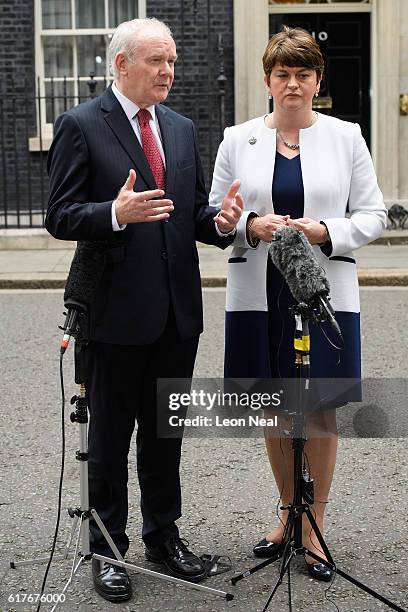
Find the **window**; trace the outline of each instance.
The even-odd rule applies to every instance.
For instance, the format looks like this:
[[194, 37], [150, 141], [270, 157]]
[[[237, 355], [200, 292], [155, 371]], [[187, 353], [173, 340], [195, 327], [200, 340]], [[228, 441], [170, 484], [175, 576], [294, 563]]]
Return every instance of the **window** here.
[[[47, 141], [51, 137], [54, 119], [65, 110], [73, 106], [89, 96], [88, 82], [92, 72], [92, 78], [96, 83], [95, 92], [98, 96], [112, 79], [107, 62], [107, 50], [112, 33], [116, 26], [123, 21], [145, 16], [145, 0], [35, 0], [36, 40], [36, 67], [39, 102], [38, 116], [39, 130]], [[30, 139], [30, 150], [36, 149], [36, 139]]]

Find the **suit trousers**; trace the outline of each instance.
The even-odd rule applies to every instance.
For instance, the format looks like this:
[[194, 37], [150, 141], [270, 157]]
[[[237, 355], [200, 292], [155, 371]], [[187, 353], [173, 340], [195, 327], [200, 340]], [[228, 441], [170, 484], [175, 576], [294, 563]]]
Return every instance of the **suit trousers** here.
[[[146, 545], [154, 546], [178, 531], [175, 521], [181, 516], [181, 492], [179, 470], [182, 438], [157, 438], [157, 378], [181, 378], [188, 379], [192, 378], [199, 336], [184, 340], [179, 336], [171, 308], [164, 332], [154, 343], [143, 346], [130, 346], [93, 342], [89, 346], [87, 389], [90, 414], [89, 435], [89, 478], [90, 504], [98, 513], [122, 555], [127, 552], [129, 541], [126, 531], [128, 512], [128, 456], [132, 434], [136, 423], [137, 468], [141, 497], [141, 508], [143, 521], [142, 536]], [[111, 551], [95, 522], [90, 521], [91, 551], [108, 556], [113, 556]]]

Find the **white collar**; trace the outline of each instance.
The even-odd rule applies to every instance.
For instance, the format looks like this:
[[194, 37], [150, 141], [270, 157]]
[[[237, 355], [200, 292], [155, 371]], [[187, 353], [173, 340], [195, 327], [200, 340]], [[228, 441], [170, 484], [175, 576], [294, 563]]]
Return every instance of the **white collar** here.
[[[118, 100], [130, 122], [133, 119], [140, 109], [140, 107], [128, 98], [121, 92], [119, 90], [114, 81], [112, 84], [112, 91]], [[153, 121], [156, 121], [156, 113], [155, 104], [146, 108], [150, 113], [152, 117]]]

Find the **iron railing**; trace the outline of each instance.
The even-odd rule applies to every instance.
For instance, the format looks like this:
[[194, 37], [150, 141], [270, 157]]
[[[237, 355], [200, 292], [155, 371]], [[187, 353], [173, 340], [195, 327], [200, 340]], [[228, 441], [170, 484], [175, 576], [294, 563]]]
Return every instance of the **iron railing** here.
[[[43, 228], [48, 196], [48, 179], [46, 171], [46, 161], [47, 153], [52, 136], [52, 126], [57, 116], [73, 106], [102, 93], [108, 84], [105, 80], [96, 80], [92, 72], [88, 80], [82, 79], [77, 82], [77, 91], [81, 92], [85, 81], [87, 86], [87, 96], [73, 95], [69, 92], [69, 81], [65, 78], [59, 82], [59, 91], [56, 91], [56, 84], [53, 79], [49, 79], [49, 95], [42, 95], [39, 80], [34, 91], [29, 81], [21, 82], [10, 81], [7, 91], [0, 94], [0, 228]], [[193, 119], [198, 126], [200, 135], [200, 149], [207, 185], [209, 184], [216, 152], [226, 121], [225, 101], [227, 80], [224, 69], [224, 53], [222, 37], [218, 36], [218, 57], [217, 76], [204, 82], [196, 78], [190, 84], [187, 76], [183, 74], [179, 85], [175, 84], [174, 90], [170, 95], [168, 102], [176, 111]]]

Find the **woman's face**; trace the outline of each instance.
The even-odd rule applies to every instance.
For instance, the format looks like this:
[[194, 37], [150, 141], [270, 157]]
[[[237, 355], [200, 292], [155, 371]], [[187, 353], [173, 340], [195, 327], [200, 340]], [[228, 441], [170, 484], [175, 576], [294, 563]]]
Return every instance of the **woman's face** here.
[[264, 79], [269, 93], [273, 98], [274, 102], [274, 107], [278, 106], [281, 110], [292, 111], [304, 109], [312, 107], [312, 101], [315, 93], [319, 91], [320, 86], [320, 82], [317, 78], [317, 74], [315, 70], [303, 67], [290, 67], [282, 65], [275, 65], [272, 70], [269, 76], [265, 75]]

